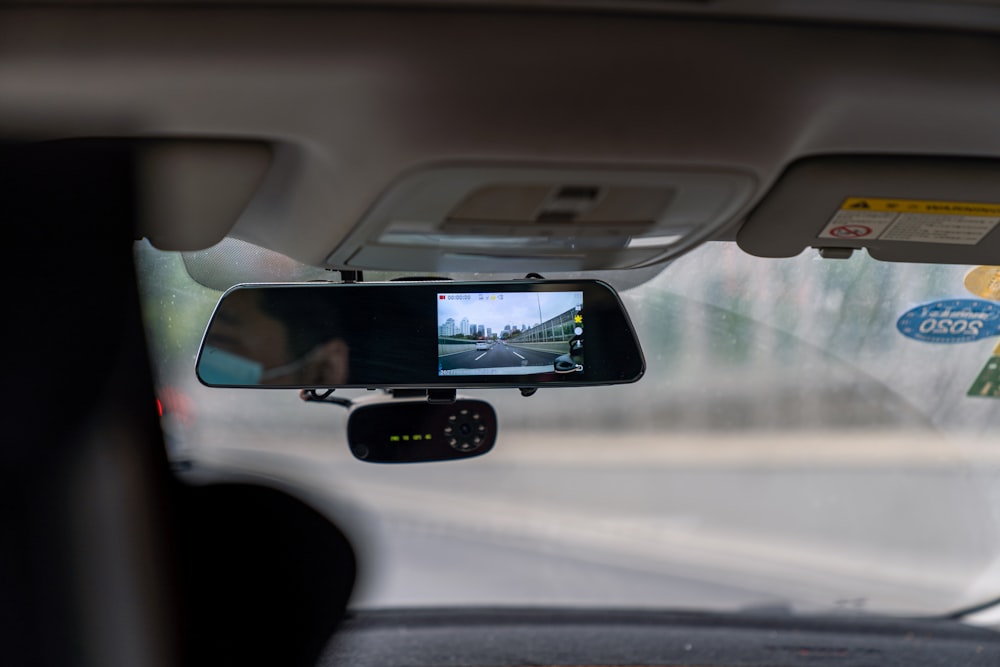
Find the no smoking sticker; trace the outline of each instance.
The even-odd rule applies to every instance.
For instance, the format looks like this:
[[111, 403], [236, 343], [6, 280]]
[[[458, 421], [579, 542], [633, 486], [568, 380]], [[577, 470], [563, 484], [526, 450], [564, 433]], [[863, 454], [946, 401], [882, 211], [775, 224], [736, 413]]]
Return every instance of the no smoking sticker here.
[[818, 238], [861, 241], [868, 240], [914, 242], [962, 245], [976, 245], [1000, 223], [1000, 205], [983, 203], [853, 197], [846, 199], [818, 236]]
[[830, 236], [834, 238], [862, 238], [871, 236], [873, 232], [872, 228], [864, 225], [852, 224], [841, 225], [831, 228], [829, 231]]

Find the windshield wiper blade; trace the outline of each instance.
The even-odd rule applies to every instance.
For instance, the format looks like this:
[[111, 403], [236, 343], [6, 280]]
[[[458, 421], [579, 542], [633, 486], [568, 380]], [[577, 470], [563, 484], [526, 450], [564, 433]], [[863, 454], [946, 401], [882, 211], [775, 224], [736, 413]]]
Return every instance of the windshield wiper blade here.
[[987, 601], [959, 609], [942, 616], [943, 619], [952, 620], [961, 620], [969, 616], [991, 609], [1000, 605], [1000, 596]]

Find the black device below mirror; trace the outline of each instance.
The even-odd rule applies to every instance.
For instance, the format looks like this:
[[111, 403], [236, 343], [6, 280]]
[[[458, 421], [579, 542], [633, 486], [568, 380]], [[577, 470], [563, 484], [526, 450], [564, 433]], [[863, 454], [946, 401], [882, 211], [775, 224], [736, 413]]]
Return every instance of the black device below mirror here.
[[481, 400], [460, 398], [451, 403], [434, 404], [421, 399], [412, 400], [391, 398], [357, 403], [351, 408], [347, 426], [348, 444], [353, 455], [360, 460], [377, 463], [409, 463], [463, 459], [485, 454], [493, 448], [497, 434], [497, 416], [492, 406]]

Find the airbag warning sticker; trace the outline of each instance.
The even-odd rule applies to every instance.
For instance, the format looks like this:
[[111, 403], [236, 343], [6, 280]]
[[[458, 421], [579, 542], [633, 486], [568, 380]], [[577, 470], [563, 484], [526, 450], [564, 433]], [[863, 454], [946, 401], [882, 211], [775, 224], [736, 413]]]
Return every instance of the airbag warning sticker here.
[[873, 198], [847, 198], [817, 238], [861, 241], [870, 240], [969, 245], [977, 244], [1000, 223], [1000, 205], [979, 203]]

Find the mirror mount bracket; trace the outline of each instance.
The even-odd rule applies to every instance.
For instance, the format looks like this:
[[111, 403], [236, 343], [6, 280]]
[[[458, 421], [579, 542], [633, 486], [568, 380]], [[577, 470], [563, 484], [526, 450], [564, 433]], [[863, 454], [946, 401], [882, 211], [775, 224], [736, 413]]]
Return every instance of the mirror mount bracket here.
[[427, 390], [427, 402], [433, 404], [453, 404], [456, 400], [456, 388], [434, 388]]
[[425, 389], [401, 388], [390, 388], [386, 389], [383, 389], [383, 392], [392, 398], [399, 399], [422, 398], [426, 396], [427, 390]]
[[423, 389], [401, 388], [383, 390], [393, 398], [398, 399], [426, 398], [428, 403], [435, 404], [451, 404], [456, 401], [457, 391], [455, 388], [431, 388]]
[[537, 387], [523, 387], [518, 389], [523, 397], [529, 397], [533, 395], [537, 392]]
[[358, 283], [363, 282], [363, 272], [359, 270], [344, 270], [339, 270], [341, 277], [341, 283]]
[[[385, 393], [395, 399], [426, 398], [428, 404], [445, 405], [456, 403], [458, 391], [454, 388], [409, 389], [402, 388], [386, 389]], [[339, 405], [351, 409], [356, 403], [350, 399], [333, 396], [334, 389], [321, 390], [317, 389], [304, 389], [299, 392], [300, 399], [307, 402], [315, 402]]]

